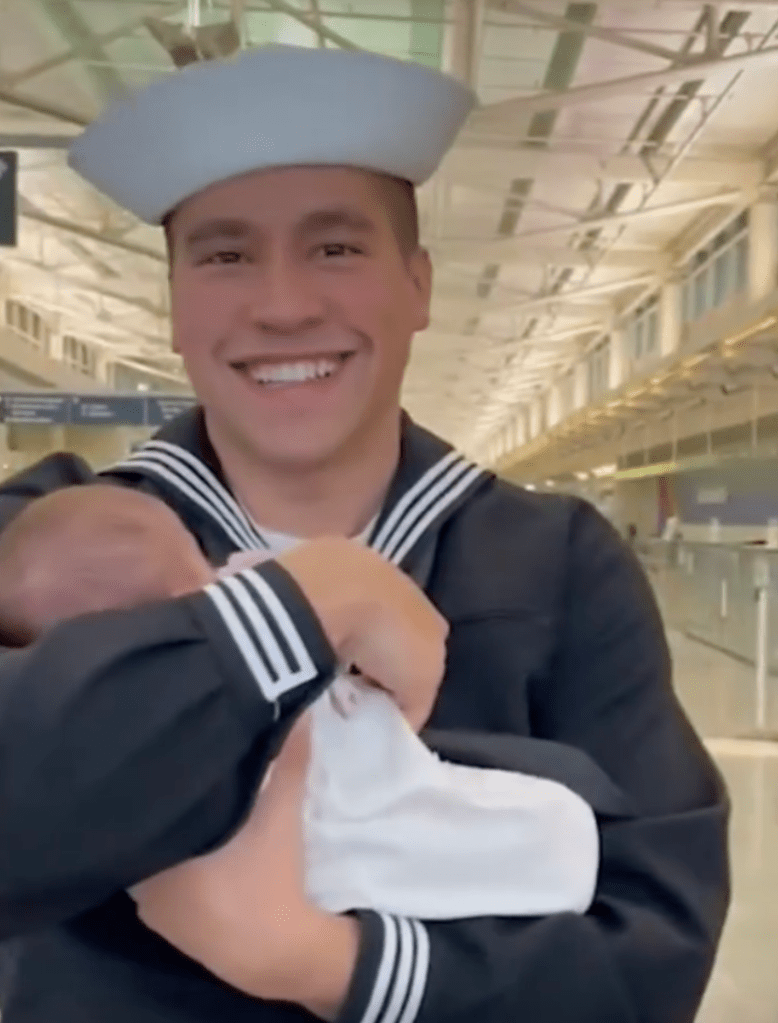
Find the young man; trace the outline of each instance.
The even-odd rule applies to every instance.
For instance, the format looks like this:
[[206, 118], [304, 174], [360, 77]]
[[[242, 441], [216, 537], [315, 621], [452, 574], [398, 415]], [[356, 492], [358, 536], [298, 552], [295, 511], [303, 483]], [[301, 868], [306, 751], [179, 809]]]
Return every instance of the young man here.
[[[463, 87], [426, 69], [365, 54], [270, 47], [227, 63], [190, 68], [107, 113], [74, 147], [72, 165], [107, 194], [149, 223], [164, 223], [169, 243], [173, 338], [201, 403], [123, 463], [97, 477], [72, 456], [53, 456], [5, 486], [0, 501], [0, 615], [9, 645], [0, 665], [0, 938], [17, 938], [15, 972], [2, 1023], [214, 1023], [336, 1019], [345, 1023], [495, 1023], [524, 1018], [540, 1023], [692, 1023], [710, 972], [728, 901], [727, 805], [721, 782], [675, 700], [661, 623], [644, 576], [611, 528], [584, 502], [526, 494], [481, 471], [402, 415], [398, 396], [413, 334], [427, 325], [431, 283], [429, 259], [418, 243], [412, 187], [431, 175], [473, 103]], [[466, 761], [477, 745], [483, 766], [529, 756], [538, 773], [591, 788], [601, 832], [601, 871], [595, 902], [587, 915], [421, 922], [363, 910], [342, 918], [315, 911], [303, 891], [298, 817], [306, 759], [305, 712], [346, 662], [389, 691], [430, 744]], [[107, 586], [123, 609], [72, 618], [72, 590]], [[215, 583], [212, 571], [235, 553], [259, 548], [279, 553], [259, 567]], [[118, 508], [128, 517], [117, 542]], [[251, 808], [273, 759], [276, 767]]]

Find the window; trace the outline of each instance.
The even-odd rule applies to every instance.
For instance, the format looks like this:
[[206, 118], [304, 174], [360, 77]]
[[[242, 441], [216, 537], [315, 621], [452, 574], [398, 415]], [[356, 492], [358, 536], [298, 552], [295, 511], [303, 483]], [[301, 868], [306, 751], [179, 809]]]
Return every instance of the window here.
[[682, 296], [682, 315], [684, 323], [699, 319], [712, 310], [723, 306], [736, 295], [745, 292], [748, 287], [748, 210], [735, 217], [705, 248], [700, 250], [690, 259]]
[[714, 266], [713, 306], [717, 308], [723, 303], [727, 295], [730, 278], [732, 259], [732, 249], [726, 249], [715, 259]]
[[587, 360], [588, 389], [589, 401], [593, 400], [607, 392], [610, 388], [610, 337], [599, 343], [590, 353]]
[[47, 351], [50, 333], [48, 326], [41, 316], [23, 304], [14, 300], [8, 299], [5, 304], [5, 320], [6, 324], [25, 336], [25, 339], [37, 348], [42, 348]]
[[745, 291], [748, 286], [748, 237], [745, 236], [739, 239], [735, 248], [735, 261], [736, 265], [735, 280], [736, 291], [740, 292]]
[[693, 302], [693, 314], [695, 319], [699, 318], [704, 314], [708, 307], [708, 268], [704, 267], [695, 275], [693, 290], [694, 297]]
[[649, 298], [631, 314], [625, 326], [625, 355], [630, 363], [637, 364], [654, 354], [657, 349], [658, 329], [658, 294], [654, 294]]
[[657, 346], [658, 332], [658, 314], [656, 308], [650, 310], [646, 323], [646, 328], [645, 351], [647, 355], [653, 354], [656, 350]]
[[90, 345], [72, 336], [66, 335], [63, 339], [63, 362], [77, 371], [89, 376], [95, 376], [97, 362], [95, 353]]

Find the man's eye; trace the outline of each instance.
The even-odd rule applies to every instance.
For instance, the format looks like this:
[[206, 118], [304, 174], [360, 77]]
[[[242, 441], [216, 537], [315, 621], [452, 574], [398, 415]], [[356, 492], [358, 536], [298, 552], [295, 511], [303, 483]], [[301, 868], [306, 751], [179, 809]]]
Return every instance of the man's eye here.
[[320, 247], [320, 251], [326, 256], [331, 257], [335, 257], [347, 255], [356, 255], [360, 254], [361, 250], [353, 246], [339, 243], [328, 243]]
[[203, 258], [200, 262], [208, 264], [229, 264], [236, 263], [241, 260], [245, 259], [245, 255], [241, 253], [233, 251], [220, 251]]

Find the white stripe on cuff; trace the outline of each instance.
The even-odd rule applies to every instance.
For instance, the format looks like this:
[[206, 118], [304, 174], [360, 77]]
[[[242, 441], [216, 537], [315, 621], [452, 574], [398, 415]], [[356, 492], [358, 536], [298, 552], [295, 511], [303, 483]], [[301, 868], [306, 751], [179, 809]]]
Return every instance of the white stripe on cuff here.
[[[207, 586], [203, 591], [211, 600], [265, 698], [272, 703], [285, 693], [316, 678], [316, 668], [292, 619], [269, 585], [250, 568]], [[292, 663], [278, 642], [271, 625], [282, 635], [297, 663]], [[238, 603], [245, 617], [241, 619], [232, 600]]]
[[395, 919], [384, 914], [379, 914], [383, 924], [384, 939], [381, 959], [370, 999], [360, 1023], [377, 1023], [384, 1004], [392, 977], [395, 961], [397, 955], [398, 933]]
[[429, 970], [430, 952], [429, 936], [425, 927], [419, 922], [414, 920], [411, 923], [416, 935], [416, 959], [407, 1004], [398, 1023], [414, 1023], [418, 1014], [425, 990]]
[[429, 938], [423, 925], [417, 921], [379, 914], [384, 926], [384, 947], [371, 997], [360, 1023], [414, 1023], [424, 994], [429, 968]]

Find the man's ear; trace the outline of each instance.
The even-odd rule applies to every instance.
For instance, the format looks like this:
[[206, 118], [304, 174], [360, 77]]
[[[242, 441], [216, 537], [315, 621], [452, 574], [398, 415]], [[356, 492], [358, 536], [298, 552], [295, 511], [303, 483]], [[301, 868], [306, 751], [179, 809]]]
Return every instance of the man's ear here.
[[409, 260], [408, 269], [418, 300], [418, 321], [414, 328], [415, 331], [425, 330], [429, 326], [432, 285], [433, 281], [433, 270], [430, 255], [426, 249], [419, 247], [412, 255]]

